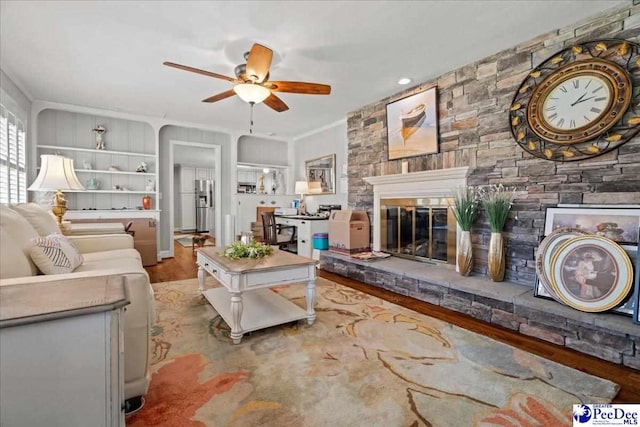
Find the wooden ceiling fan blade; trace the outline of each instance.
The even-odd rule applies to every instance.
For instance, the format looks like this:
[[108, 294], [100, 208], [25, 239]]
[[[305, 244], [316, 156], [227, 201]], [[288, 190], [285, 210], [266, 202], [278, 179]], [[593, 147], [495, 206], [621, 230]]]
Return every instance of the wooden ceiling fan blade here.
[[201, 101], [210, 103], [222, 100], [232, 96], [236, 94], [234, 90], [232, 89], [212, 96], [203, 100]]
[[288, 110], [289, 108], [281, 99], [274, 94], [273, 93], [263, 101], [267, 106], [273, 109], [278, 112], [282, 112]]
[[162, 63], [167, 66], [195, 73], [207, 76], [225, 80], [232, 82], [238, 81], [234, 78], [223, 75], [196, 68], [175, 63], [167, 61]]
[[264, 86], [275, 92], [282, 92], [304, 94], [323, 95], [327, 95], [331, 93], [331, 86], [323, 84], [306, 82], [280, 81], [269, 81], [264, 84]]
[[247, 60], [246, 67], [246, 75], [255, 82], [259, 83], [263, 82], [267, 75], [268, 75], [273, 55], [273, 50], [259, 44], [254, 44], [252, 47]]

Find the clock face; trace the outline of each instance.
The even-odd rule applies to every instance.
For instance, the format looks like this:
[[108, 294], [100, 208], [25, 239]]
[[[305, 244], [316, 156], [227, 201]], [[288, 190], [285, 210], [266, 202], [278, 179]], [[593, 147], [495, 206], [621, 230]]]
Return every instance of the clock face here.
[[630, 102], [630, 80], [625, 71], [616, 64], [597, 59], [586, 61], [578, 61], [561, 68], [550, 74], [533, 90], [526, 110], [528, 122], [532, 131], [544, 140], [557, 144], [568, 145], [590, 140], [606, 131], [615, 124]]
[[608, 81], [595, 74], [590, 74], [571, 77], [558, 83], [552, 87], [543, 102], [541, 112], [541, 119], [548, 127], [557, 131], [572, 131], [589, 126], [600, 119], [607, 111], [611, 103], [613, 93]]

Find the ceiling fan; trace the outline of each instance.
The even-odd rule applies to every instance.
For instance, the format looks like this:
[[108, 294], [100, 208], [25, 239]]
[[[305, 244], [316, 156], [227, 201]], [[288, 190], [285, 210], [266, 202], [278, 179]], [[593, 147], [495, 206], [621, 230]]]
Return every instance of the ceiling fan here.
[[274, 92], [320, 95], [328, 95], [331, 91], [331, 86], [323, 84], [304, 82], [282, 81], [269, 81], [269, 69], [272, 61], [273, 51], [266, 47], [256, 43], [245, 55], [246, 64], [238, 65], [235, 69], [235, 78], [204, 70], [166, 61], [164, 65], [235, 83], [235, 86], [231, 89], [204, 99], [203, 102], [216, 102], [237, 94], [243, 100], [251, 105], [262, 102], [277, 112], [282, 112], [290, 109]]

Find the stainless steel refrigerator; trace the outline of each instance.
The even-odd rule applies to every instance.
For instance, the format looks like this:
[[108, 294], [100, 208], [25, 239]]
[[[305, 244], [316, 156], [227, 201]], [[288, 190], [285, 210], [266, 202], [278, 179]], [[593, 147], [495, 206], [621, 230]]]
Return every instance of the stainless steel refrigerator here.
[[214, 205], [214, 180], [195, 180], [195, 200], [196, 222], [196, 232], [203, 233], [213, 233]]

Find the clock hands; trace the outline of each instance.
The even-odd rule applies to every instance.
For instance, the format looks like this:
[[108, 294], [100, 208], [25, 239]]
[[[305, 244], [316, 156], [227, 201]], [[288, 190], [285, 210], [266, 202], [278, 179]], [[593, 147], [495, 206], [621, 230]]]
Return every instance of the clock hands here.
[[573, 106], [579, 103], [584, 102], [591, 99], [595, 98], [595, 96], [592, 96], [587, 98], [581, 99], [584, 97], [582, 97], [578, 100], [572, 104], [571, 105]]
[[572, 107], [581, 102], [582, 102], [583, 98], [586, 96], [587, 92], [586, 91], [583, 95], [578, 98], [575, 102], [571, 104]]

